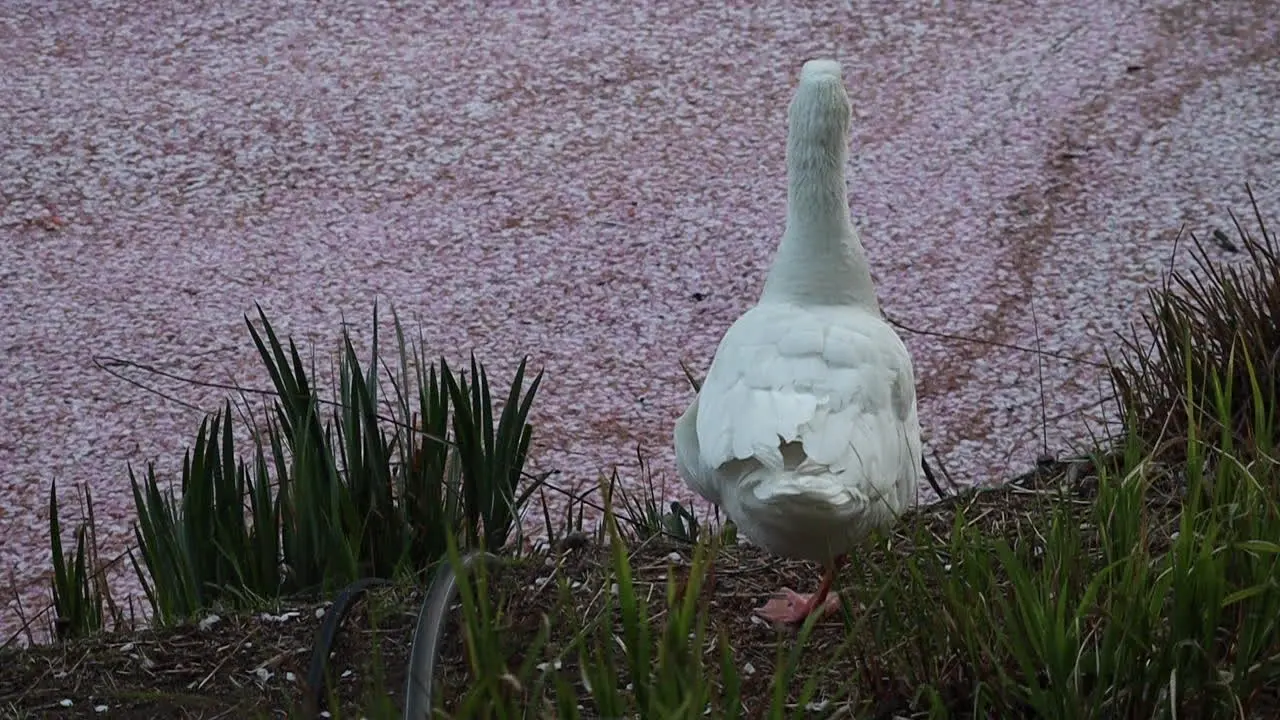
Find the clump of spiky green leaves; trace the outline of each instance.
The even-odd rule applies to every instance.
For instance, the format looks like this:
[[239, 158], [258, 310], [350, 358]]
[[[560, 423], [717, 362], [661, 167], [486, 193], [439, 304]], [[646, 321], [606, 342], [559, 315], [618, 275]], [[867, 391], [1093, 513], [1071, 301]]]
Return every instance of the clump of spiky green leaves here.
[[53, 572], [51, 584], [55, 617], [53, 622], [54, 636], [63, 639], [86, 636], [101, 629], [108, 614], [106, 609], [110, 596], [101, 573], [96, 573], [96, 544], [92, 497], [88, 487], [84, 489], [84, 505], [88, 517], [76, 528], [74, 557], [70, 562], [63, 548], [61, 534], [60, 514], [56, 480], [50, 487], [49, 505]]
[[657, 482], [642, 454], [637, 450], [639, 476], [638, 489], [629, 489], [621, 480], [616, 470], [605, 483], [605, 495], [618, 501], [619, 516], [627, 522], [632, 533], [642, 541], [657, 536], [662, 536], [681, 543], [695, 544], [703, 533], [703, 524], [689, 507], [678, 501], [665, 502], [665, 483]]
[[[436, 366], [424, 361], [421, 339], [411, 350], [395, 317], [400, 371], [383, 379], [375, 310], [371, 354], [364, 368], [344, 330], [335, 400], [324, 404], [313, 387], [314, 367], [309, 371], [291, 340], [286, 348], [259, 307], [261, 331], [245, 319], [274, 387], [270, 411], [260, 427], [254, 422], [252, 448], [236, 446], [231, 402], [201, 422], [195, 441], [183, 459], [179, 492], [163, 487], [153, 463], [140, 479], [129, 469], [138, 519], [135, 529], [139, 555], [130, 557], [157, 621], [169, 623], [218, 604], [241, 608], [272, 598], [328, 592], [364, 576], [391, 577], [422, 571], [445, 555], [447, 537], [457, 537], [464, 547], [502, 548], [519, 529], [519, 516], [541, 482], [523, 472], [533, 432], [528, 417], [542, 374], [525, 387], [525, 363], [521, 361], [499, 411], [484, 367], [472, 356], [469, 373], [454, 372], [443, 358]], [[52, 515], [55, 567], [67, 567], [54, 578], [60, 612], [79, 633], [97, 628], [93, 604], [82, 599], [87, 575], [82, 545], [73, 564], [64, 562], [55, 504]], [[388, 383], [392, 400], [381, 399]]]
[[[1257, 230], [1249, 230], [1231, 215], [1238, 242], [1238, 248], [1219, 230], [1212, 231], [1219, 244], [1244, 252], [1247, 261], [1235, 266], [1211, 261], [1200, 238], [1191, 233], [1195, 273], [1172, 273], [1163, 287], [1151, 291], [1142, 333], [1136, 328], [1124, 341], [1119, 360], [1113, 363], [1111, 375], [1127, 419], [1149, 450], [1163, 456], [1180, 448], [1192, 422], [1201, 428], [1204, 437], [1217, 439], [1219, 422], [1242, 451], [1260, 442], [1254, 420], [1260, 409], [1274, 413], [1280, 393], [1280, 247], [1266, 226], [1251, 189], [1247, 188]], [[1230, 398], [1231, 404], [1220, 417], [1217, 397]], [[1273, 415], [1266, 426], [1273, 432], [1277, 426]], [[1276, 436], [1265, 439], [1274, 445]]]

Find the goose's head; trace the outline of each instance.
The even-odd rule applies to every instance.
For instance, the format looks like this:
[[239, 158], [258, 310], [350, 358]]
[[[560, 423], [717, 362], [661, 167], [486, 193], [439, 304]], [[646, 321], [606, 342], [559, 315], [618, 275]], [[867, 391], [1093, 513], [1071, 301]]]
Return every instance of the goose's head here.
[[842, 78], [842, 69], [839, 62], [827, 59], [815, 59], [805, 63], [801, 70], [799, 84], [789, 109], [789, 145], [821, 146], [823, 150], [842, 158], [846, 155], [851, 121], [850, 103]]

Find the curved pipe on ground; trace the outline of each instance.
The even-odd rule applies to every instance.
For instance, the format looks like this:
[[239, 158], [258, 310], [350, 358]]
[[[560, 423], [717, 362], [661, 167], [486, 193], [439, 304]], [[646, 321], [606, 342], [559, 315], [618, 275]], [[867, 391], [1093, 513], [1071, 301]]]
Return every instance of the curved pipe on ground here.
[[[427, 720], [433, 708], [434, 671], [438, 662], [450, 606], [457, 594], [458, 578], [452, 563], [444, 561], [436, 571], [419, 612], [406, 676], [404, 720]], [[461, 558], [460, 564], [462, 572], [469, 572], [477, 561], [491, 562], [499, 559], [495, 555], [481, 551], [474, 551]]]

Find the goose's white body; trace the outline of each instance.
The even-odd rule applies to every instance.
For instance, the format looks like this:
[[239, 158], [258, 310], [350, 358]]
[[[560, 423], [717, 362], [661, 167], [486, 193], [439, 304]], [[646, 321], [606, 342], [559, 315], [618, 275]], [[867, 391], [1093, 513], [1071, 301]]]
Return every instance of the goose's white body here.
[[850, 220], [844, 175], [850, 112], [838, 64], [827, 60], [806, 62], [790, 112], [788, 224], [759, 303], [739, 318], [724, 335], [699, 394], [675, 425], [674, 440], [678, 468], [685, 482], [703, 497], [720, 506], [746, 536], [775, 554], [820, 562], [829, 567], [875, 528], [886, 526], [914, 502], [923, 460], [912, 360], [902, 340], [881, 315], [863, 249]]

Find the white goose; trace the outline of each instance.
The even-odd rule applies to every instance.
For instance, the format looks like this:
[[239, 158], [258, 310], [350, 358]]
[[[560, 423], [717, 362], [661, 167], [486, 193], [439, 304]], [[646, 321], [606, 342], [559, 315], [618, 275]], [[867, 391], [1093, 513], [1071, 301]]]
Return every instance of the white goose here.
[[678, 469], [686, 483], [707, 500], [720, 506], [745, 535], [774, 554], [819, 562], [826, 569], [817, 594], [803, 596], [787, 588], [755, 612], [774, 622], [793, 623], [838, 606], [831, 587], [837, 569], [847, 561], [847, 553], [873, 529], [889, 526], [914, 501], [923, 461], [911, 354], [882, 316], [863, 248], [850, 219], [844, 174], [851, 110], [837, 61], [813, 60], [805, 63], [789, 113], [787, 164], [789, 186], [786, 228], [758, 304], [739, 318], [724, 335], [699, 394], [675, 425], [674, 440]]

